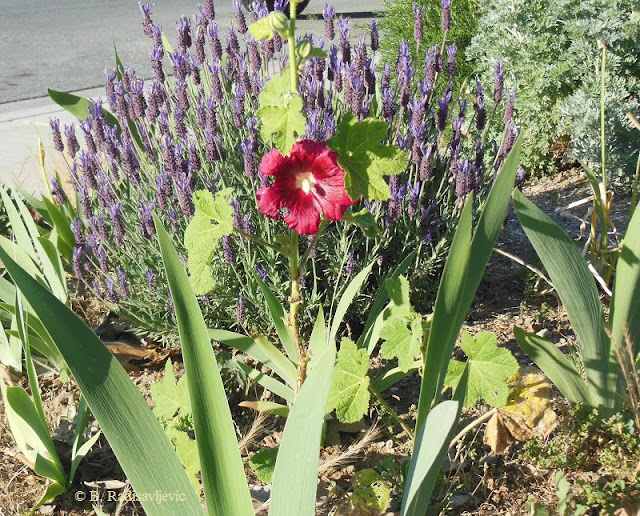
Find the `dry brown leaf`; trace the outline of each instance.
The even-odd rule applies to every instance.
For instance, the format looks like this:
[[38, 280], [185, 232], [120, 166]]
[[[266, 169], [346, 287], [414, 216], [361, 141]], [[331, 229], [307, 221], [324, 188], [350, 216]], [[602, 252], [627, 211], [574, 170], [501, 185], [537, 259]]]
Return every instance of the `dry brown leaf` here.
[[501, 419], [499, 412], [496, 412], [491, 418], [486, 425], [483, 440], [484, 444], [490, 446], [491, 450], [496, 454], [502, 453], [507, 450], [514, 440], [510, 432]]

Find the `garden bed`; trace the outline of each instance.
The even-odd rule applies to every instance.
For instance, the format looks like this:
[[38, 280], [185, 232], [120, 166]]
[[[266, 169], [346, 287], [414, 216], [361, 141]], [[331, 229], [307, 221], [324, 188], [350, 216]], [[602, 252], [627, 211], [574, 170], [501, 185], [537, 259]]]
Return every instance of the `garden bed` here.
[[[551, 508], [557, 505], [556, 467], [533, 459], [549, 452], [541, 440], [536, 448], [515, 443], [504, 454], [494, 454], [482, 441], [482, 424], [466, 435], [452, 451], [434, 492], [437, 508], [449, 514], [528, 514], [524, 504], [531, 498]], [[532, 363], [516, 346], [513, 334], [514, 325], [546, 335], [563, 349], [574, 337], [566, 315], [553, 296], [537, 297], [531, 286], [535, 277], [511, 260], [494, 253], [463, 329], [473, 334], [483, 331], [495, 332], [499, 343], [512, 351], [522, 366]], [[373, 467], [381, 474], [391, 489], [399, 488], [400, 461], [408, 456], [410, 440], [373, 408], [355, 433], [340, 432], [342, 443], [325, 447], [321, 456], [317, 514], [359, 514], [348, 503], [355, 471]], [[41, 509], [41, 514], [93, 515], [94, 504], [109, 514], [145, 514], [140, 506], [131, 500], [132, 492], [105, 439], [101, 438], [81, 465], [69, 493]], [[0, 513], [17, 514], [33, 506], [44, 489], [42, 480], [25, 465], [6, 425], [3, 408], [0, 423]], [[172, 358], [179, 376], [182, 372], [179, 350], [163, 349], [139, 352], [148, 342], [136, 341], [112, 321], [100, 327], [105, 341], [118, 341], [119, 346], [112, 347], [134, 376], [134, 381], [151, 406], [150, 385], [162, 378], [165, 359]], [[570, 235], [578, 235], [579, 225], [575, 219], [559, 216], [555, 209], [588, 196], [588, 185], [578, 170], [569, 170], [538, 181], [524, 189], [527, 196], [558, 221]], [[579, 497], [585, 494], [574, 485], [577, 481], [590, 483], [604, 500], [619, 500], [621, 508], [616, 514], [637, 514], [638, 491], [628, 484], [626, 488], [611, 487], [612, 480], [597, 461], [584, 459], [565, 469], [564, 474], [571, 485], [570, 496]], [[273, 417], [257, 417], [248, 409], [238, 407], [239, 402], [246, 398], [241, 390], [228, 395], [241, 440], [241, 451], [245, 457], [265, 445], [279, 444], [283, 421]], [[51, 428], [64, 427], [65, 419], [73, 420], [72, 410], [77, 405], [78, 391], [72, 384], [62, 384], [56, 376], [44, 374], [41, 385], [44, 407]], [[536, 256], [513, 213], [509, 211], [498, 246], [532, 264]], [[418, 403], [419, 379], [415, 373], [392, 387], [384, 398], [400, 414], [415, 414], [411, 407]], [[558, 427], [548, 442], [555, 443], [557, 455], [576, 447], [561, 430], [575, 428], [575, 414], [555, 389], [551, 402], [558, 416]], [[246, 467], [257, 509], [268, 497], [270, 486], [262, 486], [251, 469]], [[483, 404], [464, 411], [459, 429], [488, 410]], [[84, 316], [95, 326], [95, 316], [104, 313], [89, 300], [83, 300]], [[624, 220], [628, 209], [628, 199], [614, 200], [614, 219]], [[63, 432], [56, 436], [56, 444], [63, 451], [72, 434]], [[614, 442], [594, 442], [590, 449], [596, 455]], [[629, 450], [629, 456], [620, 456], [620, 464], [640, 458]], [[137, 346], [137, 351], [128, 353], [126, 344]], [[247, 398], [254, 394], [251, 386]]]

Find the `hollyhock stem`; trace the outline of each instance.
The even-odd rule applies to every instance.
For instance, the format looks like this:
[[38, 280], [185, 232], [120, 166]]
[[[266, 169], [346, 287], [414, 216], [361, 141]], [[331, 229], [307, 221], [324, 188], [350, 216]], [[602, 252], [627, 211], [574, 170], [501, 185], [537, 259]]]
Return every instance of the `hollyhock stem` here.
[[302, 271], [304, 267], [320, 236], [323, 233], [324, 229], [329, 222], [328, 220], [323, 220], [320, 224], [318, 230], [314, 236], [309, 244], [305, 253], [301, 259], [300, 258], [299, 267], [300, 271]]
[[291, 283], [291, 289], [289, 319], [289, 325], [293, 335], [294, 345], [296, 349], [298, 361], [298, 369], [297, 390], [299, 390], [304, 382], [306, 377], [307, 356], [301, 346], [298, 329], [297, 316], [298, 307], [301, 301], [299, 286], [300, 269], [299, 264], [299, 235], [297, 231], [291, 229], [291, 247], [289, 257], [289, 268]]
[[298, 90], [298, 86], [297, 65], [295, 47], [295, 30], [296, 14], [297, 0], [290, 0], [290, 19], [288, 43], [291, 80], [291, 90], [297, 92]]

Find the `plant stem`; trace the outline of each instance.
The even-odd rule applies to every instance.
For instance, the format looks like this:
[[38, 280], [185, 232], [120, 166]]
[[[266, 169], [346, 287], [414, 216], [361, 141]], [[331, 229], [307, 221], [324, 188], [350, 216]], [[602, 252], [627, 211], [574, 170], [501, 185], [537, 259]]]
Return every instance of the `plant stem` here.
[[607, 187], [605, 161], [606, 154], [605, 143], [605, 105], [606, 101], [605, 96], [606, 91], [605, 88], [606, 55], [606, 42], [602, 41], [602, 52], [601, 75], [601, 148], [602, 176], [603, 190], [606, 192]]
[[287, 255], [287, 252], [280, 247], [276, 245], [270, 243], [258, 237], [256, 237], [244, 231], [234, 227], [234, 231], [238, 234], [244, 237], [259, 244], [273, 249], [283, 254]]
[[413, 432], [399, 416], [384, 400], [379, 392], [370, 385], [369, 388], [370, 393], [375, 397], [376, 401], [408, 435], [412, 441], [415, 441], [415, 435]]
[[493, 408], [493, 409], [486, 413], [481, 416], [473, 421], [457, 434], [452, 440], [449, 446], [449, 449], [453, 448], [458, 441], [469, 431], [478, 426], [484, 422], [490, 419], [498, 410], [497, 408]]
[[299, 290], [299, 279], [300, 275], [299, 260], [299, 235], [295, 230], [291, 230], [291, 245], [289, 257], [289, 269], [291, 284], [291, 289], [289, 317], [289, 326], [291, 330], [298, 360], [298, 369], [297, 390], [299, 390], [304, 382], [306, 377], [307, 356], [301, 346], [297, 321], [297, 313], [301, 298]]
[[296, 14], [297, 0], [290, 0], [289, 4], [290, 6], [290, 13], [289, 32], [288, 43], [291, 80], [291, 87], [292, 91], [297, 92], [298, 90], [298, 86], [297, 65], [295, 47], [295, 30]]

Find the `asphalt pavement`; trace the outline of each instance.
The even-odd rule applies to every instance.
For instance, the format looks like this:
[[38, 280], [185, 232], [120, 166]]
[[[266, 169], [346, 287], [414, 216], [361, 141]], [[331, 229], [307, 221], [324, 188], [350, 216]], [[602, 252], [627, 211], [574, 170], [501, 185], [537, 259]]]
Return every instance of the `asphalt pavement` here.
[[[44, 144], [46, 169], [49, 175], [67, 169], [61, 155], [53, 151], [48, 120], [58, 116], [63, 124], [74, 122], [75, 118], [62, 110], [47, 97], [47, 88], [63, 91], [70, 91], [87, 98], [103, 96], [104, 68], [114, 68], [114, 42], [123, 63], [135, 66], [142, 77], [151, 77], [148, 54], [151, 43], [142, 30], [140, 9], [136, 0], [1, 0], [0, 5], [0, 46], [3, 50], [0, 62], [0, 181], [6, 184], [18, 185], [31, 193], [44, 192], [44, 181], [38, 159], [39, 138]], [[183, 16], [191, 18], [198, 8], [198, 1], [172, 0], [157, 0], [151, 9], [154, 23], [161, 25], [171, 41], [175, 39], [175, 23]], [[339, 14], [353, 14], [355, 27], [366, 25], [373, 14], [384, 9], [383, 0], [360, 2], [333, 0], [332, 4]], [[312, 0], [298, 23], [299, 32], [322, 35], [323, 31], [322, 12], [324, 0]], [[232, 1], [214, 1], [218, 25], [223, 29], [231, 22], [234, 15]]]

